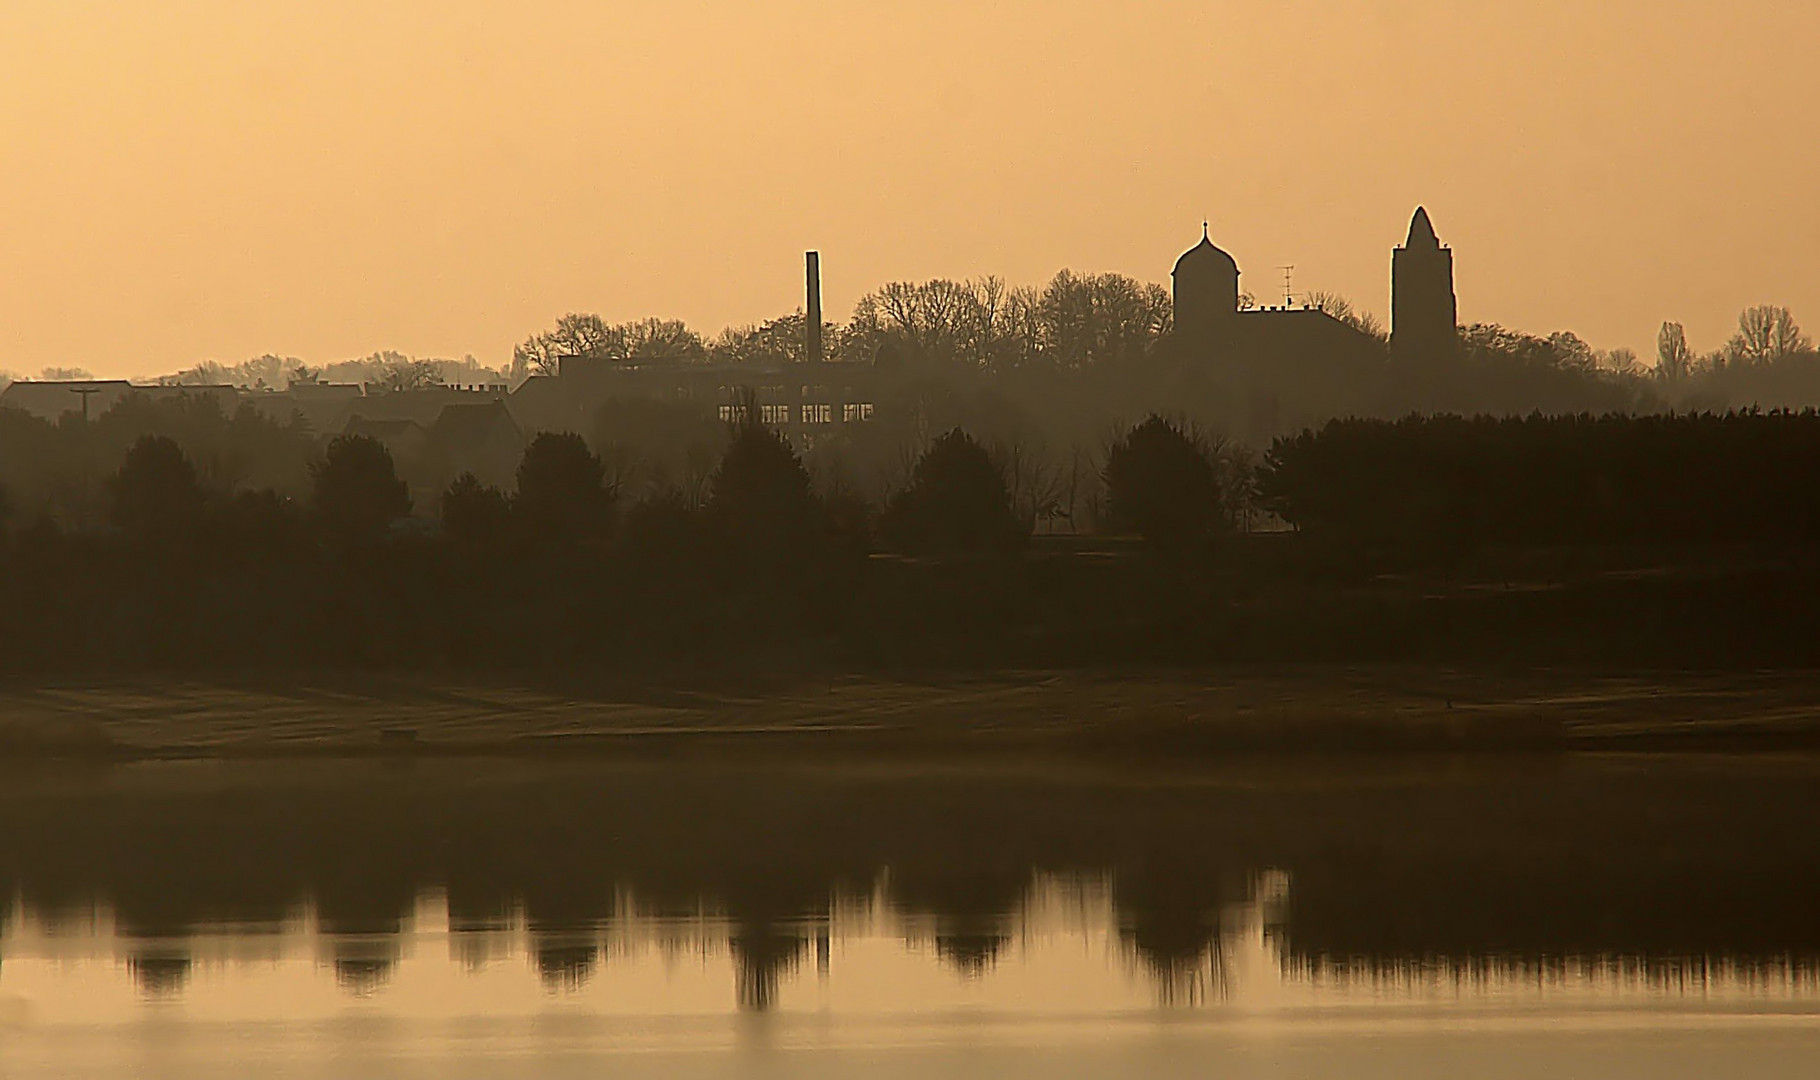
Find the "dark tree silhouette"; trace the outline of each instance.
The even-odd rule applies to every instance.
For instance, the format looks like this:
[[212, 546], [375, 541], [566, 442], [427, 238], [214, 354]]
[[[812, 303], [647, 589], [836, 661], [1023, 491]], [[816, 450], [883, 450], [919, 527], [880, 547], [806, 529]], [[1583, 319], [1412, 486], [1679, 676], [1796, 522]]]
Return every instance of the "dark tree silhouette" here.
[[531, 535], [542, 539], [563, 538], [578, 540], [600, 537], [610, 524], [615, 492], [606, 485], [603, 464], [578, 434], [542, 432], [528, 446], [517, 471], [517, 493], [513, 507]]
[[783, 437], [757, 420], [757, 409], [749, 403], [742, 410], [729, 445], [709, 484], [708, 516], [724, 542], [747, 559], [767, 563], [799, 563], [824, 553], [830, 535], [825, 509], [813, 491], [811, 481], [798, 456]]
[[1179, 548], [1204, 538], [1227, 522], [1217, 473], [1206, 441], [1153, 414], [1116, 441], [1110, 448], [1103, 476], [1107, 491], [1109, 515], [1116, 526], [1135, 530], [1148, 542], [1159, 547]]
[[491, 545], [503, 539], [509, 527], [510, 503], [505, 494], [497, 489], [481, 483], [472, 472], [464, 472], [454, 480], [441, 497], [441, 518], [444, 531], [458, 541], [479, 545]]
[[972, 553], [1009, 550], [1024, 538], [1013, 508], [1003, 473], [982, 445], [958, 428], [937, 439], [915, 464], [910, 484], [893, 498], [881, 524], [886, 540], [898, 550], [915, 553]]
[[171, 542], [193, 534], [202, 513], [204, 499], [194, 468], [173, 439], [161, 436], [143, 436], [133, 443], [111, 481], [112, 519], [124, 532], [138, 539]]
[[616, 553], [640, 573], [656, 572], [666, 577], [678, 571], [688, 572], [691, 563], [701, 558], [699, 514], [689, 509], [680, 491], [669, 489], [638, 502], [627, 511], [616, 542]]
[[1820, 501], [1811, 492], [1811, 478], [1820, 468], [1820, 414], [1783, 412], [1651, 416], [1412, 417], [1396, 422], [1348, 419], [1275, 441], [1260, 479], [1266, 503], [1276, 514], [1305, 531], [1408, 552], [1466, 551], [1483, 544], [1694, 543], [1810, 543], [1820, 535]]
[[362, 435], [341, 435], [329, 442], [324, 458], [312, 465], [313, 510], [323, 529], [344, 540], [371, 539], [384, 531], [395, 520], [410, 514], [411, 504], [406, 483], [398, 478], [390, 452], [378, 440]]
[[213, 514], [219, 539], [236, 551], [260, 560], [269, 559], [275, 552], [294, 556], [292, 549], [300, 534], [301, 518], [294, 504], [269, 488], [255, 491], [243, 491], [224, 501]]

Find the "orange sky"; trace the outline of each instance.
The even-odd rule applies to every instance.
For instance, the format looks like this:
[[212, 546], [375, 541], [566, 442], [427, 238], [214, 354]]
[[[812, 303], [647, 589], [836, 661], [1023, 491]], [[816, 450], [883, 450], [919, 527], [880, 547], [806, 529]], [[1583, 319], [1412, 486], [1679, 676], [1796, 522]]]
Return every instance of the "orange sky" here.
[[821, 248], [831, 314], [886, 279], [986, 274], [1037, 283], [1061, 268], [1114, 270], [1160, 282], [1207, 217], [1261, 300], [1280, 290], [1279, 264], [1295, 263], [1297, 287], [1333, 289], [1385, 314], [1390, 248], [1421, 201], [1456, 254], [1461, 316], [1543, 332], [1563, 328], [1650, 356], [1660, 320], [1682, 319], [1696, 348], [1719, 345], [1745, 304], [1782, 303], [1820, 330], [1820, 3], [1597, 0], [1222, 3], [1218, 0], [921, 0], [917, 3], [551, 0], [159, 0], [13, 0], [0, 7], [1, 368], [30, 373], [52, 363], [123, 376], [278, 351], [318, 363], [387, 348], [504, 363], [513, 343], [568, 310], [679, 317], [707, 332], [797, 306], [803, 248]]

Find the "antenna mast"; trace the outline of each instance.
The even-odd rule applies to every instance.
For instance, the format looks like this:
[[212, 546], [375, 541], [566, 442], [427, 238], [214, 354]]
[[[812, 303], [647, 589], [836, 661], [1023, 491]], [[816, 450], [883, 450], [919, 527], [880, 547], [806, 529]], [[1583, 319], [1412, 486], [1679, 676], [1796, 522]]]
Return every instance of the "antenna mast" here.
[[1277, 267], [1283, 273], [1284, 307], [1288, 308], [1293, 305], [1292, 278], [1294, 268], [1292, 264]]
[[90, 420], [89, 410], [89, 400], [92, 395], [100, 392], [101, 387], [92, 385], [69, 387], [69, 391], [80, 396], [82, 404], [82, 419], [85, 424]]

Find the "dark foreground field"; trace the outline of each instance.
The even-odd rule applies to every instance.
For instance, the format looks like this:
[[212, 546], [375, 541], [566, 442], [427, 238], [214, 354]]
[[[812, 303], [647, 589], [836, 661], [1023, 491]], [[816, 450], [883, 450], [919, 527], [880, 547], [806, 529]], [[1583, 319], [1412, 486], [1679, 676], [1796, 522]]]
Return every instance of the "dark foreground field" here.
[[1025, 671], [956, 675], [729, 677], [709, 682], [654, 677], [644, 681], [499, 681], [456, 677], [355, 675], [182, 681], [157, 678], [0, 687], [0, 752], [14, 756], [195, 757], [667, 753], [735, 747], [757, 752], [1118, 753], [1650, 750], [1760, 750], [1820, 747], [1820, 671], [1706, 673], [1527, 671], [1395, 666]]

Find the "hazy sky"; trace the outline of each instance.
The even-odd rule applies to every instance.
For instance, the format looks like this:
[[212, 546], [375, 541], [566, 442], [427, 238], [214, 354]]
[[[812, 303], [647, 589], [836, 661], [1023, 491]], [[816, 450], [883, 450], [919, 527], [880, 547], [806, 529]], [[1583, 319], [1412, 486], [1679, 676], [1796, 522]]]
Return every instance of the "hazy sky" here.
[[1220, 0], [919, 0], [915, 3], [553, 0], [3, 0], [0, 4], [1, 367], [30, 373], [52, 363], [123, 376], [278, 351], [318, 363], [383, 349], [504, 362], [513, 343], [570, 310], [683, 318], [706, 332], [798, 306], [802, 250], [821, 248], [831, 314], [885, 280], [994, 273], [1033, 284], [1066, 267], [1163, 280], [1206, 216], [1261, 300], [1280, 292], [1279, 264], [1295, 263], [1297, 289], [1333, 289], [1385, 314], [1390, 249], [1420, 201], [1455, 251], [1461, 316], [1651, 352], [1659, 321], [1681, 319], [1698, 349], [1720, 344], [1745, 304], [1780, 302], [1820, 330], [1820, 8], [1810, 0], [1583, 0], [1227, 3]]

